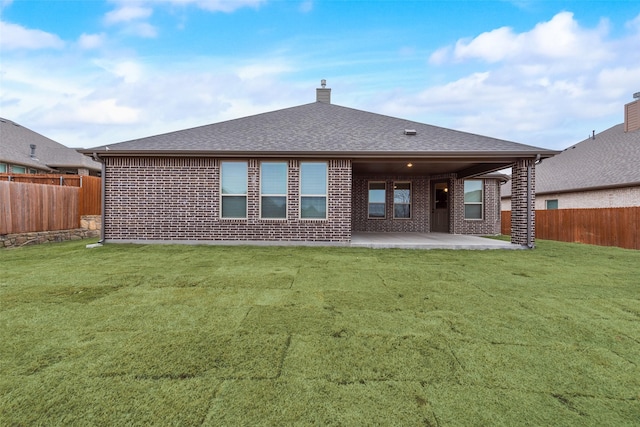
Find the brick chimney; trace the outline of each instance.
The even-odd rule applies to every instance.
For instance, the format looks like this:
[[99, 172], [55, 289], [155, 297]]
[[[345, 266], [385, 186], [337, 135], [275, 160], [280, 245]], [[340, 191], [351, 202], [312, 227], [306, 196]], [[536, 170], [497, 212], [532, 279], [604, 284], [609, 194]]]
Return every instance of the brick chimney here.
[[316, 102], [321, 102], [330, 104], [331, 102], [331, 90], [330, 88], [326, 88], [326, 80], [322, 78], [321, 83], [321, 88], [317, 88], [316, 91]]
[[632, 102], [625, 105], [624, 122], [624, 132], [632, 132], [640, 129], [640, 92], [636, 92], [633, 96], [636, 100]]

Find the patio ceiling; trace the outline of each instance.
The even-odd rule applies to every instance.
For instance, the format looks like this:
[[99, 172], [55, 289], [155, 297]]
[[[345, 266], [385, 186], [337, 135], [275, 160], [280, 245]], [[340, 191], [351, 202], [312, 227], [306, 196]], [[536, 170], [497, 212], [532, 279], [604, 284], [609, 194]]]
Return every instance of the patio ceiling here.
[[457, 173], [459, 178], [467, 178], [500, 170], [511, 167], [513, 161], [505, 161], [504, 159], [492, 161], [475, 162], [471, 160], [413, 160], [408, 158], [406, 159], [378, 160], [353, 159], [353, 175], [405, 175], [414, 176], [435, 175], [453, 173]]

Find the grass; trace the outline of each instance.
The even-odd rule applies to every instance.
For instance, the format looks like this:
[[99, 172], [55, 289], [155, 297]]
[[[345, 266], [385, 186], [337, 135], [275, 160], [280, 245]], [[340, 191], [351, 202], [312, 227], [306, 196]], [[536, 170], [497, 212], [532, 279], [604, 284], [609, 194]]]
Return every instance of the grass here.
[[87, 241], [44, 245], [0, 251], [0, 425], [416, 425], [437, 426], [478, 425], [631, 426], [640, 423], [640, 251], [541, 241], [534, 251], [429, 251], [328, 248], [110, 245], [86, 250]]

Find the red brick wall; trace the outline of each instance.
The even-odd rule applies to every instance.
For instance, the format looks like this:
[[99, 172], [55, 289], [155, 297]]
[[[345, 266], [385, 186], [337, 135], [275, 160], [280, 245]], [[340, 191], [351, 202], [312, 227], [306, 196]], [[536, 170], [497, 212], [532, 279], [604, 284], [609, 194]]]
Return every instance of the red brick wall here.
[[501, 231], [500, 181], [495, 179], [487, 179], [483, 180], [483, 218], [480, 220], [470, 220], [464, 218], [464, 179], [454, 179], [451, 197], [453, 210], [452, 233], [456, 234], [499, 235]]
[[[353, 176], [353, 190], [352, 203], [353, 209], [352, 222], [354, 231], [363, 232], [429, 232], [429, 179], [421, 177], [401, 176]], [[386, 219], [368, 219], [368, 185], [369, 181], [386, 182]], [[411, 219], [393, 219], [393, 182], [411, 182]]]
[[[511, 183], [512, 187], [511, 206], [511, 242], [516, 244], [527, 245], [529, 241], [533, 246], [535, 243], [535, 160], [520, 160], [513, 165], [512, 170], [512, 179]], [[528, 233], [527, 228], [527, 224], [529, 215], [527, 205], [527, 184], [528, 166], [531, 166], [531, 187], [530, 196], [532, 204], [530, 217], [531, 227]]]
[[259, 207], [259, 159], [248, 159], [248, 204], [247, 219], [231, 220], [220, 218], [220, 164], [217, 158], [139, 158], [107, 157], [105, 161], [106, 182], [104, 236], [106, 240], [174, 240], [191, 241], [224, 240], [303, 241], [349, 242], [351, 237], [351, 162], [347, 160], [328, 160], [328, 218], [324, 220], [299, 220], [299, 160], [289, 160], [288, 205], [288, 219], [278, 220], [260, 220]]
[[[500, 187], [499, 180], [491, 179], [484, 180], [484, 209], [483, 220], [464, 220], [464, 180], [455, 178], [451, 175], [436, 175], [427, 177], [403, 176], [354, 176], [352, 203], [353, 207], [352, 223], [355, 231], [366, 232], [429, 232], [431, 207], [430, 199], [431, 181], [447, 180], [450, 193], [449, 214], [450, 233], [457, 234], [468, 234], [489, 235], [500, 234], [501, 225], [500, 214]], [[393, 185], [394, 181], [408, 181], [412, 183], [412, 219], [393, 219]], [[369, 181], [386, 182], [386, 219], [368, 219], [368, 185]]]

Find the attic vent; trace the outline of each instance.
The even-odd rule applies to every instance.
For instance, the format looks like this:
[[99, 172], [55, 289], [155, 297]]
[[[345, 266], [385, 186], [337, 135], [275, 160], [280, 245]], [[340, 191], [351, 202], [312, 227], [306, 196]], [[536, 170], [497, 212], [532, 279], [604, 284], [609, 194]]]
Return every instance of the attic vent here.
[[405, 135], [410, 135], [412, 136], [417, 134], [417, 131], [414, 129], [405, 129], [404, 132]]

